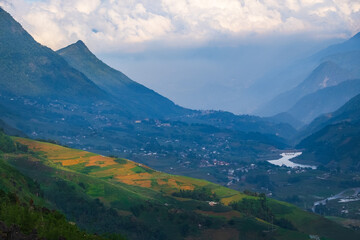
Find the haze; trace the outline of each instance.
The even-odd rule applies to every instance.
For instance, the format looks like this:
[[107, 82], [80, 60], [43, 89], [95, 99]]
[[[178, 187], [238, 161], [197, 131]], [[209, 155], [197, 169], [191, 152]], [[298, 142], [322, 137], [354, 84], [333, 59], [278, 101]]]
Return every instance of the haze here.
[[217, 109], [240, 113], [252, 113], [258, 106], [277, 94], [295, 85], [296, 81], [277, 83], [272, 84], [277, 73], [329, 45], [347, 39], [359, 31], [360, 13], [360, 2], [353, 0], [319, 0], [315, 1], [301, 0], [274, 1], [270, 0], [256, 1], [219, 0], [213, 1], [194, 0], [189, 2], [184, 0], [141, 1], [83, 0], [70, 1], [40, 0], [16, 0], [10, 1], [0, 0], [0, 6], [11, 13], [39, 42], [56, 50], [81, 39], [105, 62], [128, 75], [132, 79], [149, 87], [184, 107], [199, 109]]

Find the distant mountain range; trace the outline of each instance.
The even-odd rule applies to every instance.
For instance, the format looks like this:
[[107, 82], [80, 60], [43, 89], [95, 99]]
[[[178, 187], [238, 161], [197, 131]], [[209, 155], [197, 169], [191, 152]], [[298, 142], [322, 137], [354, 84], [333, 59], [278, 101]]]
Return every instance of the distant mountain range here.
[[338, 168], [353, 171], [359, 171], [360, 169], [359, 153], [360, 145], [360, 95], [357, 95], [336, 111], [332, 113], [325, 114], [317, 118], [302, 131], [300, 135], [303, 140], [296, 147], [305, 149], [303, 155], [299, 158], [307, 162], [311, 162], [324, 165], [333, 168]]
[[49, 139], [76, 148], [89, 150], [108, 155], [112, 154], [137, 160], [162, 170], [175, 169], [186, 166], [196, 169], [204, 159], [229, 162], [252, 161], [265, 154], [288, 146], [285, 139], [296, 135], [296, 130], [288, 124], [248, 115], [241, 116], [219, 111], [198, 111], [182, 108], [159, 94], [133, 81], [122, 73], [106, 65], [91, 52], [81, 40], [56, 52], [39, 44], [4, 10], [0, 9], [0, 26], [2, 30], [0, 40], [1, 65], [0, 70], [0, 118], [4, 123], [5, 128], [15, 130], [34, 139]]
[[[357, 185], [359, 181], [352, 181], [360, 170], [360, 67], [359, 34], [342, 44], [329, 47], [302, 63], [307, 71], [315, 61], [320, 62], [302, 83], [272, 100], [262, 111], [271, 117], [238, 115], [222, 111], [200, 111], [183, 108], [152, 90], [133, 81], [124, 74], [108, 66], [94, 55], [81, 40], [56, 52], [38, 43], [6, 12], [0, 8], [0, 127], [7, 134], [29, 138], [9, 137], [0, 131], [0, 199], [20, 213], [46, 214], [47, 210], [35, 206], [45, 206], [57, 209], [67, 217], [52, 211], [65, 227], [74, 226], [71, 230], [80, 234], [73, 223], [91, 233], [124, 233], [132, 239], [230, 239], [236, 236], [252, 239], [303, 239], [324, 237], [328, 239], [358, 239], [359, 233], [320, 216], [301, 210], [295, 206], [267, 198], [264, 194], [295, 203], [307, 209], [319, 198]], [[277, 158], [283, 151], [294, 151], [293, 147], [304, 152], [296, 161], [317, 165], [319, 169], [293, 169], [271, 165], [267, 160]], [[244, 194], [213, 183], [246, 189], [265, 192], [261, 194], [248, 191]], [[303, 76], [298, 65], [291, 77]], [[42, 222], [41, 232], [53, 229], [43, 229], [49, 222]], [[350, 174], [344, 179], [334, 173]], [[18, 226], [35, 224], [14, 222]], [[212, 183], [190, 177], [208, 179]], [[323, 188], [327, 190], [319, 194], [315, 193]], [[0, 235], [4, 225], [0, 221]], [[328, 176], [332, 181], [322, 182]], [[182, 173], [188, 177], [175, 176]]]
[[336, 110], [348, 101], [353, 97], [360, 93], [360, 79], [354, 80], [348, 80], [334, 86], [324, 88], [303, 97], [293, 106], [287, 112], [295, 118], [305, 123], [309, 123], [318, 116], [322, 114], [331, 112]]
[[308, 136], [309, 135], [325, 127], [326, 126], [344, 122], [356, 123], [356, 122], [360, 121], [360, 94], [354, 97], [334, 112], [330, 113], [324, 114], [317, 118], [313, 121], [304, 129], [303, 134]]
[[[359, 93], [357, 86], [349, 92], [348, 97], [345, 97], [347, 89], [345, 85], [339, 85], [341, 83], [345, 81], [360, 78], [360, 72], [359, 68], [360, 58], [360, 33], [341, 44], [331, 46], [323, 50], [312, 56], [309, 60], [320, 63], [308, 76], [305, 80], [295, 87], [279, 95], [267, 103], [256, 111], [260, 115], [270, 116], [278, 114], [283, 112], [287, 112], [291, 115], [304, 123], [308, 123], [315, 118], [323, 113], [335, 110], [353, 96]], [[340, 92], [335, 94], [339, 97], [331, 96], [325, 97], [325, 89], [336, 86], [340, 87], [328, 91], [333, 93], [338, 91]], [[308, 106], [309, 102], [316, 99], [319, 100], [313, 110]], [[303, 67], [307, 69], [307, 65]], [[353, 87], [356, 82], [353, 82]], [[346, 85], [349, 87], [350, 83]]]

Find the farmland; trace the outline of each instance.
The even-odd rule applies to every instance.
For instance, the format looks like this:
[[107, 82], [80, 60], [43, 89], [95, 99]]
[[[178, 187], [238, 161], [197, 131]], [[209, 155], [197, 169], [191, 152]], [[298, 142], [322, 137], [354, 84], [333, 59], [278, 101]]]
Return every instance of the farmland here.
[[[357, 239], [357, 234], [331, 221], [314, 214], [308, 213], [292, 205], [262, 197], [255, 193], [250, 195], [202, 180], [163, 173], [127, 159], [98, 155], [93, 153], [69, 148], [45, 142], [41, 142], [23, 138], [11, 138], [22, 145], [28, 146], [29, 152], [22, 154], [3, 154], [4, 159], [12, 166], [38, 184], [43, 192], [43, 204], [61, 211], [69, 221], [75, 222], [81, 229], [101, 234], [110, 233], [117, 233], [126, 235], [130, 239], [207, 239], [211, 235], [213, 239], [220, 239], [224, 231], [233, 232], [232, 236], [245, 236], [249, 239], [286, 239], [290, 237], [294, 239], [308, 239], [309, 234], [314, 234], [332, 239], [340, 239], [343, 235], [350, 239]], [[219, 201], [211, 204], [207, 201], [197, 199], [191, 195], [180, 197], [174, 194], [183, 191], [194, 192], [206, 189], [210, 194], [214, 194]], [[244, 201], [252, 207], [251, 211], [244, 212], [233, 208], [231, 204]], [[337, 235], [330, 235], [326, 232], [328, 227], [336, 230]], [[256, 205], [262, 200], [266, 206]], [[258, 215], [259, 210], [266, 214]]]

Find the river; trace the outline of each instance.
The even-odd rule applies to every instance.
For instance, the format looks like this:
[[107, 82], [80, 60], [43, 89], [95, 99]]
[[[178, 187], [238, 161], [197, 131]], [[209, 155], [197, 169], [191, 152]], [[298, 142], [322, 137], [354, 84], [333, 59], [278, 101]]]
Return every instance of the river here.
[[283, 156], [279, 159], [273, 160], [268, 160], [268, 162], [274, 165], [281, 166], [285, 165], [284, 166], [292, 168], [307, 168], [316, 169], [316, 166], [306, 165], [294, 163], [295, 162], [290, 161], [290, 159], [300, 156], [303, 153], [301, 152], [288, 152], [286, 153], [282, 153], [281, 156]]
[[[335, 200], [337, 199], [341, 199], [337, 202], [342, 203], [343, 203], [355, 201], [359, 201], [360, 199], [360, 188], [354, 188], [352, 189], [348, 189], [341, 192], [333, 196], [327, 198], [320, 201], [314, 202], [314, 204], [312, 208], [312, 211], [315, 212], [315, 207], [318, 205], [323, 204], [321, 205], [326, 205], [327, 201]], [[351, 195], [350, 193], [349, 195], [349, 191], [352, 191]]]

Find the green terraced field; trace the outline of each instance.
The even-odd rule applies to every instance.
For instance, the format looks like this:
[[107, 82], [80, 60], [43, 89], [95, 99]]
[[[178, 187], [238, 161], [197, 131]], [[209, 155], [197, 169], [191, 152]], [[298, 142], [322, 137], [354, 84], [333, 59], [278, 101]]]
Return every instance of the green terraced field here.
[[[358, 239], [359, 235], [355, 232], [320, 216], [306, 212], [292, 205], [267, 198], [263, 201], [270, 217], [262, 217], [255, 212], [244, 212], [234, 209], [230, 205], [234, 202], [241, 202], [247, 199], [251, 203], [256, 203], [262, 199], [258, 196], [250, 196], [228, 188], [202, 180], [163, 173], [129, 160], [112, 158], [48, 143], [21, 138], [12, 138], [17, 142], [27, 146], [30, 151], [21, 155], [13, 153], [1, 154], [6, 162], [33, 181], [37, 183], [43, 193], [42, 201], [48, 205], [59, 210], [64, 213], [69, 221], [75, 222], [79, 227], [88, 231], [102, 234], [109, 233], [120, 233], [125, 235], [130, 239], [235, 239], [282, 239], [309, 239], [309, 235], [317, 235], [327, 239]], [[212, 206], [206, 201], [176, 197], [172, 194], [181, 191], [196, 191], [203, 188], [208, 189], [220, 199], [219, 203]], [[280, 222], [285, 221], [285, 225]]]

